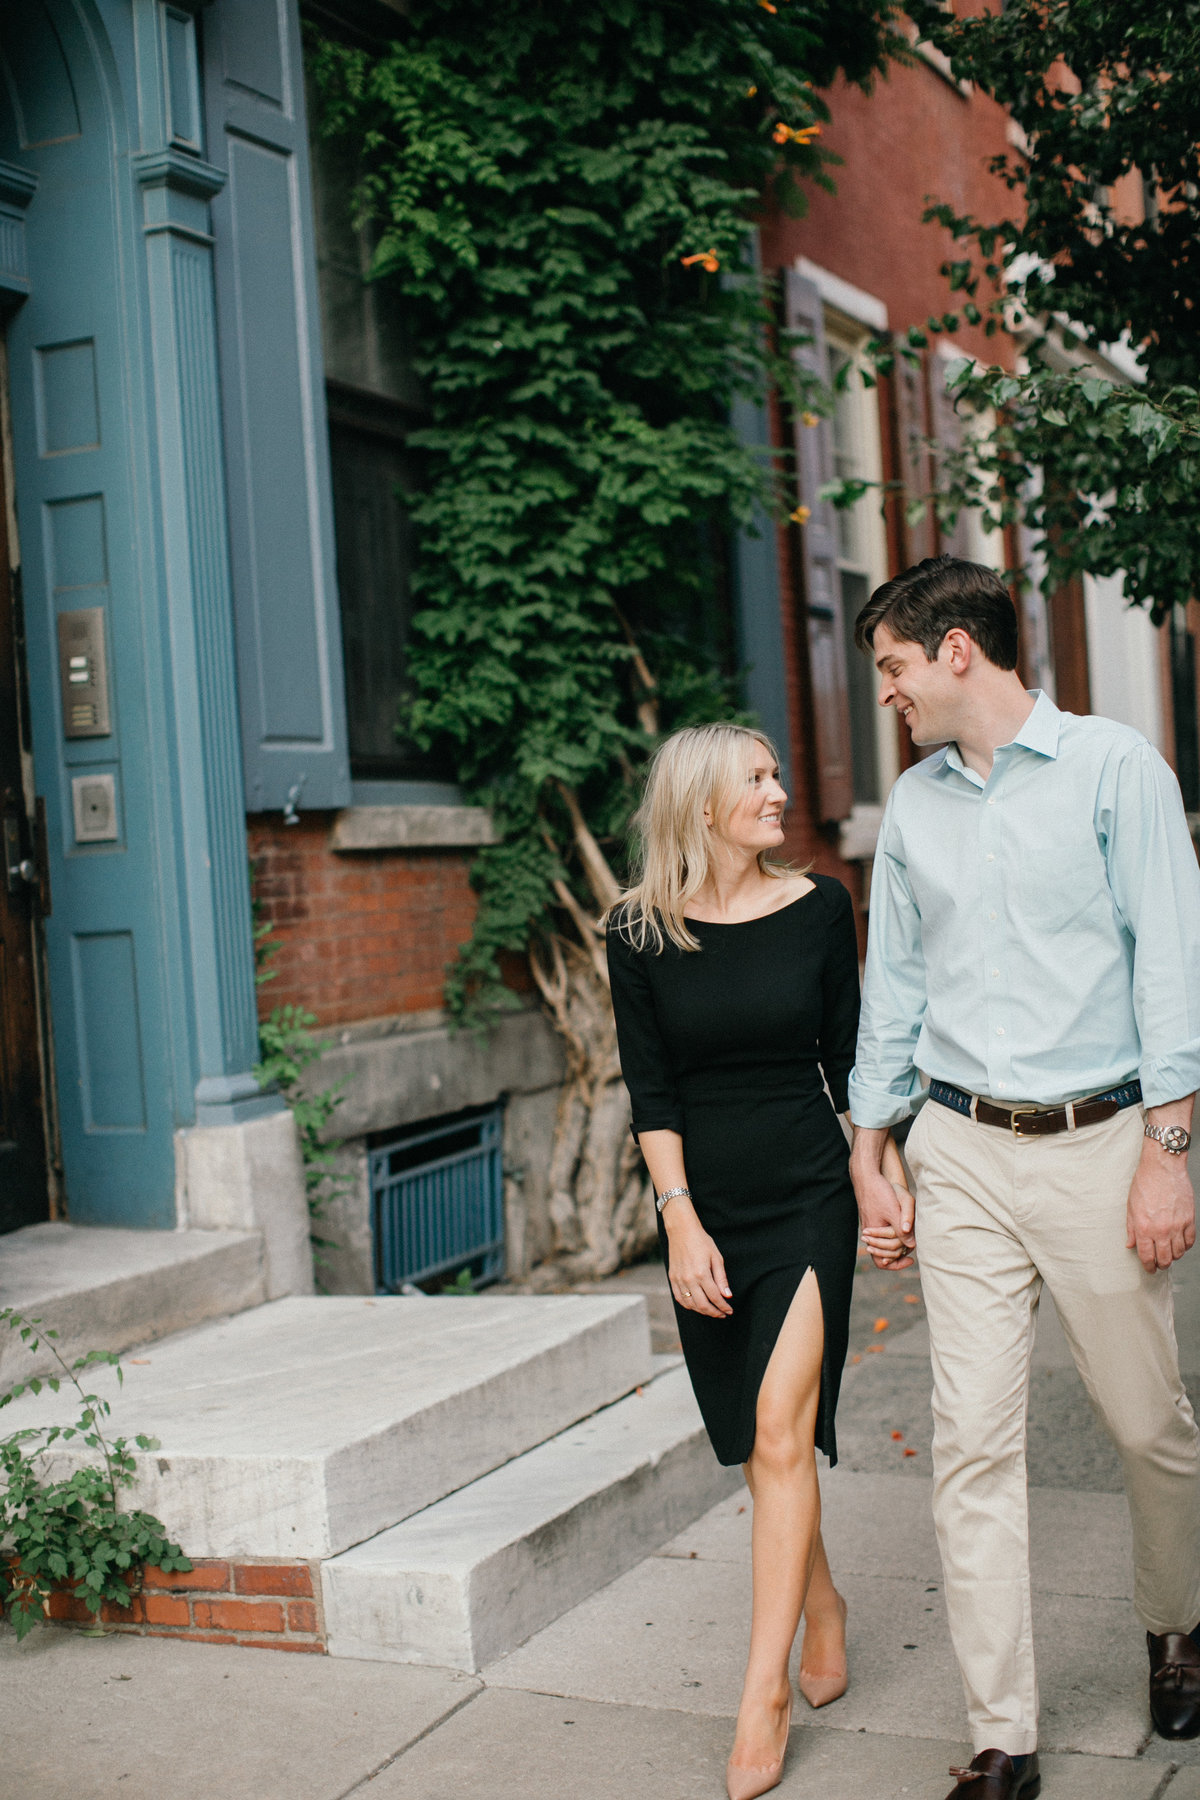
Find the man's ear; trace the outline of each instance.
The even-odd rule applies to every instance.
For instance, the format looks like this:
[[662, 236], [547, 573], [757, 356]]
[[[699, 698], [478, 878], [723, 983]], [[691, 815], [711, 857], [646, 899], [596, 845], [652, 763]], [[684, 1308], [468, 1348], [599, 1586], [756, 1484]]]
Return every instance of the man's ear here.
[[955, 627], [950, 629], [943, 640], [942, 649], [946, 652], [948, 664], [953, 672], [960, 675], [965, 674], [970, 666], [975, 647], [969, 633], [963, 628]]

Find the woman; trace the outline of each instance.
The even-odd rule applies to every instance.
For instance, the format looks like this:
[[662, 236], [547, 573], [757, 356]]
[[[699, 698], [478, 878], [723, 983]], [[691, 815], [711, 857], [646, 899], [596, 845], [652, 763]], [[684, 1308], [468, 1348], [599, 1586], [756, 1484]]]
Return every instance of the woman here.
[[[834, 1415], [845, 1352], [858, 1226], [846, 1142], [833, 1107], [844, 1110], [858, 1017], [858, 954], [852, 903], [843, 886], [769, 861], [783, 841], [784, 790], [769, 740], [741, 727], [721, 724], [681, 730], [660, 747], [637, 821], [641, 845], [640, 878], [608, 916], [608, 957], [623, 1072], [632, 1098], [633, 1126], [651, 1176], [685, 1358], [710, 1439], [722, 1464], [742, 1463], [753, 1500], [753, 1608], [750, 1651], [726, 1782], [730, 1800], [752, 1800], [780, 1781], [791, 1715], [789, 1657], [802, 1612], [806, 1621], [798, 1686], [813, 1707], [835, 1700], [846, 1688], [845, 1603], [833, 1585], [822, 1541], [814, 1446], [836, 1461]], [[891, 1144], [885, 1172], [902, 1184], [900, 1156]]]

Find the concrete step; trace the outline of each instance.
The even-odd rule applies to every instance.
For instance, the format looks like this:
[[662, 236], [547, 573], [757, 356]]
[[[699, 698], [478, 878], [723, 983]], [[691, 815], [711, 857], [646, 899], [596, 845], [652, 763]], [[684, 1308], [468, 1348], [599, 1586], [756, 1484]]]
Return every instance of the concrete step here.
[[473, 1672], [520, 1643], [598, 1588], [617, 1578], [740, 1485], [741, 1471], [719, 1466], [704, 1431], [685, 1370], [672, 1357], [672, 1367], [647, 1386], [374, 1538], [322, 1564], [322, 1583], [329, 1652], [333, 1656], [437, 1665]]
[[[262, 1238], [259, 1234], [228, 1230], [144, 1231], [44, 1223], [0, 1236], [0, 1305], [43, 1320], [45, 1329], [57, 1331], [59, 1349], [70, 1360], [92, 1349], [119, 1351], [261, 1304], [265, 1298]], [[31, 1374], [53, 1373], [54, 1359], [45, 1345], [32, 1358], [15, 1333], [0, 1328], [0, 1388]]]
[[[126, 1364], [124, 1387], [113, 1393], [112, 1431], [156, 1436], [161, 1447], [138, 1456], [139, 1475], [129, 1501], [158, 1515], [191, 1557], [313, 1559], [331, 1556], [386, 1529], [626, 1394], [652, 1371], [646, 1317], [641, 1297], [370, 1298], [290, 1297], [148, 1347], [146, 1356]], [[6, 1430], [67, 1415], [67, 1400], [44, 1394], [24, 1397], [6, 1410]]]

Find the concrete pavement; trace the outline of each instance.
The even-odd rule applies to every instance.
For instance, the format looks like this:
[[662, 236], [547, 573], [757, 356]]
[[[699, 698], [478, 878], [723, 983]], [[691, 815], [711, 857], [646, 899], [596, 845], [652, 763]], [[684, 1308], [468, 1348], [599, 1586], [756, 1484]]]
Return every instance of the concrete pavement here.
[[[93, 1640], [45, 1626], [20, 1646], [0, 1635], [0, 1800], [400, 1800], [719, 1800], [746, 1644], [749, 1610], [749, 1508], [737, 1494], [650, 1557], [477, 1675], [119, 1636]], [[830, 1559], [848, 1600], [852, 1686], [843, 1700], [815, 1715], [800, 1703], [780, 1800], [943, 1800], [949, 1763], [967, 1759], [961, 1692], [946, 1633], [939, 1566], [929, 1518], [929, 1379], [919, 1281], [862, 1268], [856, 1288], [851, 1355], [838, 1422], [843, 1461], [823, 1480]], [[1169, 1745], [1149, 1735], [1143, 1641], [1132, 1610], [1127, 1516], [1115, 1458], [1093, 1419], [1050, 1306], [1044, 1303], [1033, 1383], [1030, 1446], [1037, 1642], [1040, 1656], [1046, 1800], [1200, 1800], [1200, 1745]], [[1200, 1253], [1179, 1266], [1176, 1309], [1189, 1390], [1200, 1398]], [[661, 1284], [662, 1272], [647, 1268], [617, 1281], [627, 1287]]]

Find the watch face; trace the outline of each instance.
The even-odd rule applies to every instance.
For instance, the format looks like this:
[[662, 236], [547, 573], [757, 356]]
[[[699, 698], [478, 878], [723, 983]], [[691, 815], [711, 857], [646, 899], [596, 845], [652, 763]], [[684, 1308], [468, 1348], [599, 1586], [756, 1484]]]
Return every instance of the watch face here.
[[1164, 1148], [1171, 1152], [1181, 1153], [1189, 1147], [1190, 1141], [1190, 1134], [1186, 1129], [1177, 1125], [1164, 1128], [1161, 1140]]

